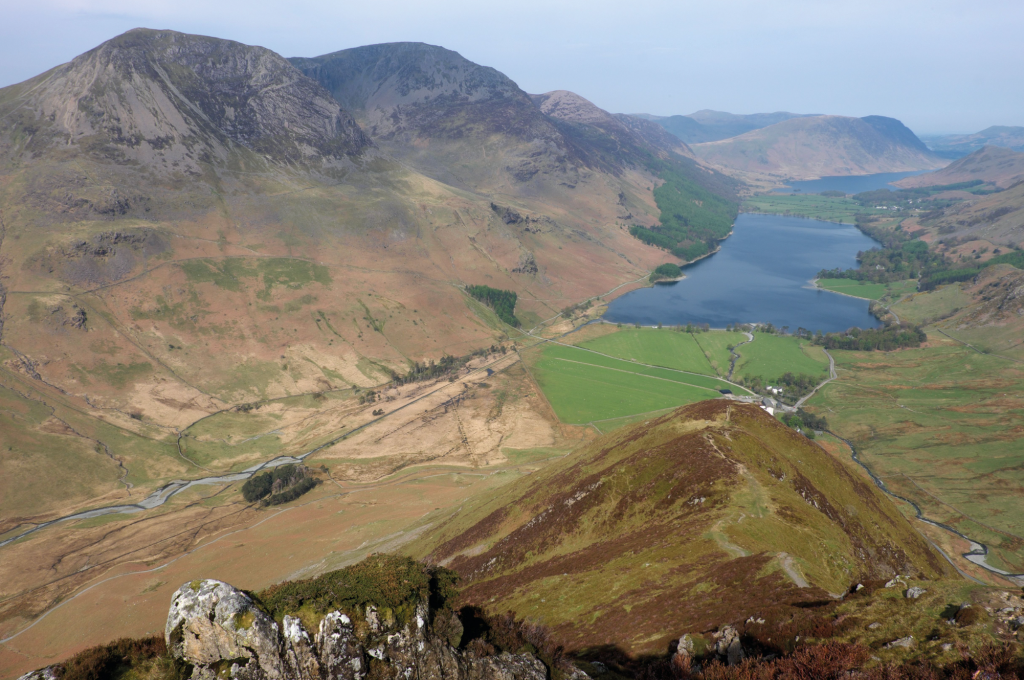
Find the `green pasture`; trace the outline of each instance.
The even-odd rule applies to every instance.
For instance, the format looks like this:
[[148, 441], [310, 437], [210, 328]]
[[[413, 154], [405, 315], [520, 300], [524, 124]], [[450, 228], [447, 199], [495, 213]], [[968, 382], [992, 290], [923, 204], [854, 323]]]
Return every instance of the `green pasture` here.
[[812, 345], [809, 341], [792, 336], [785, 336], [762, 333], [755, 333], [753, 342], [743, 345], [736, 350], [740, 356], [733, 379], [740, 377], [751, 378], [758, 376], [767, 381], [773, 381], [789, 371], [795, 375], [804, 374], [823, 378], [827, 377], [829, 361], [821, 347]]
[[[709, 331], [711, 332], [694, 335], [695, 340], [700, 346], [711, 364], [720, 376], [727, 376], [731, 362], [732, 356], [729, 349], [747, 341], [747, 336], [740, 332], [718, 331]], [[741, 353], [744, 347], [738, 347], [736, 353]]]
[[729, 389], [737, 393], [744, 393], [742, 389], [710, 376], [644, 365], [599, 354], [580, 348], [547, 343], [530, 358], [533, 375], [562, 422], [580, 424], [634, 415], [678, 406], [720, 396], [719, 389]]
[[886, 296], [897, 298], [905, 294], [916, 291], [917, 280], [906, 280], [887, 283], [877, 283], [848, 279], [818, 279], [816, 283], [819, 288], [856, 297], [872, 300], [878, 300]]
[[746, 212], [787, 215], [810, 218], [834, 222], [854, 224], [854, 214], [875, 211], [866, 209], [850, 198], [828, 197], [813, 194], [801, 195], [789, 195], [782, 194], [749, 197], [743, 204], [741, 209]]
[[831, 429], [854, 444], [863, 459], [891, 490], [918, 503], [927, 517], [950, 525], [990, 547], [992, 565], [1019, 573], [1024, 571], [1024, 472], [1024, 366], [1000, 357], [980, 354], [964, 347], [950, 344], [891, 352], [834, 352], [839, 377], [808, 402], [811, 408], [828, 419]]

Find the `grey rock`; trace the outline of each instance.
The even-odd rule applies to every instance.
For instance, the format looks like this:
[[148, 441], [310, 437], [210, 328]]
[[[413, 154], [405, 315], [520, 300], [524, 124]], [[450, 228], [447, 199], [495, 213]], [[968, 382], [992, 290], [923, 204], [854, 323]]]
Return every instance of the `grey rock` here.
[[[503, 654], [479, 657], [453, 647], [443, 635], [435, 634], [431, 626], [432, 614], [426, 601], [419, 603], [410, 621], [401, 626], [390, 611], [367, 606], [357, 623], [343, 612], [330, 612], [321, 620], [317, 632], [311, 636], [299, 618], [285, 615], [280, 626], [257, 607], [247, 595], [220, 581], [206, 580], [183, 585], [173, 596], [165, 634], [171, 656], [192, 666], [192, 680], [216, 680], [227, 676], [235, 680], [364, 680], [374, 665], [383, 666], [373, 672], [386, 677], [431, 680], [546, 680], [549, 672], [543, 662], [532, 654]], [[734, 628], [723, 651], [730, 660], [742, 653]], [[574, 668], [564, 674], [572, 680], [587, 680], [588, 675]], [[25, 680], [57, 680], [38, 674]]]
[[908, 649], [914, 646], [915, 642], [913, 636], [908, 636], [890, 642], [883, 646], [885, 649], [900, 648], [906, 648]]
[[924, 589], [916, 586], [915, 587], [911, 587], [906, 590], [905, 595], [906, 599], [916, 599], [928, 591]]
[[882, 624], [878, 622], [872, 622], [868, 627], [868, 629], [873, 630], [880, 628]]
[[59, 680], [60, 676], [58, 672], [60, 670], [59, 666], [53, 665], [55, 666], [48, 666], [25, 674], [19, 677], [18, 680]]
[[727, 626], [713, 636], [716, 640], [715, 647], [715, 653], [730, 666], [738, 665], [745, 657], [745, 652], [742, 647], [738, 631], [733, 626]]

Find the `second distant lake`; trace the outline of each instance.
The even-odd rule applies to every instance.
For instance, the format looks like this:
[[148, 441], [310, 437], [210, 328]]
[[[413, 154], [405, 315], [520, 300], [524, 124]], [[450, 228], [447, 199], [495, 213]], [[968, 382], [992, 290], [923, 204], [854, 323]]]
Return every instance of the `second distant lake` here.
[[724, 241], [719, 252], [684, 268], [685, 280], [630, 292], [611, 302], [604, 317], [606, 321], [643, 325], [705, 323], [717, 328], [733, 323], [772, 322], [776, 327], [787, 326], [794, 332], [798, 327], [826, 332], [841, 331], [853, 326], [864, 328], [880, 326], [879, 322], [868, 313], [868, 301], [823, 291], [808, 284], [821, 269], [857, 267], [856, 253], [880, 245], [852, 226], [792, 217], [744, 213], [738, 216], [732, 236]]
[[914, 171], [898, 173], [880, 173], [867, 175], [845, 176], [831, 176], [813, 180], [793, 181], [788, 183], [787, 187], [774, 190], [779, 193], [819, 193], [823, 191], [843, 191], [848, 194], [854, 194], [881, 189], [898, 190], [892, 183], [904, 178], [921, 174], [928, 171]]

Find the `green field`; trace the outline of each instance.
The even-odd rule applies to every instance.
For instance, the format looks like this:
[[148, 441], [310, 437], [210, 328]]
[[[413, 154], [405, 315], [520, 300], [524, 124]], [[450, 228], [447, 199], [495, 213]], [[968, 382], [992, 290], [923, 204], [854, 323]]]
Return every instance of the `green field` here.
[[765, 195], [748, 198], [742, 205], [742, 211], [749, 212], [789, 215], [842, 223], [854, 224], [854, 214], [866, 212], [877, 212], [872, 210], [867, 210], [850, 198], [827, 197], [810, 194], [806, 195]]
[[738, 348], [740, 359], [737, 363], [734, 378], [751, 378], [758, 376], [767, 381], [773, 381], [788, 371], [796, 375], [804, 374], [823, 378], [827, 377], [829, 362], [823, 350], [807, 341], [793, 336], [783, 336], [764, 333], [755, 333], [753, 342]]
[[720, 396], [719, 389], [728, 389], [741, 394], [743, 389], [709, 376], [643, 365], [629, 361], [613, 358], [575, 347], [547, 343], [529, 357], [532, 373], [561, 422], [577, 424], [619, 418], [673, 407]]
[[711, 375], [716, 374], [693, 334], [666, 329], [641, 328], [643, 329], [627, 329], [589, 341], [583, 342], [580, 346], [617, 357], [642, 363]]
[[917, 288], [917, 280], [905, 280], [886, 283], [877, 283], [848, 279], [817, 279], [816, 285], [822, 289], [871, 300], [878, 300], [888, 295], [893, 298], [897, 298], [903, 295], [915, 292]]

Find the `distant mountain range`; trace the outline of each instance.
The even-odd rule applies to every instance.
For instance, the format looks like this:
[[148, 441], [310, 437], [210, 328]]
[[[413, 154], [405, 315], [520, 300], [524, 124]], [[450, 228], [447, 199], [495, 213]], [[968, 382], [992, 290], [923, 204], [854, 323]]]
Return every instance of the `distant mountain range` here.
[[962, 157], [985, 146], [995, 146], [1008, 148], [1017, 151], [1024, 151], [1024, 127], [1016, 126], [992, 126], [977, 133], [962, 135], [923, 136], [922, 138], [933, 151], [945, 157], [954, 158]]
[[716, 141], [736, 136], [790, 119], [804, 116], [809, 114], [798, 114], [787, 112], [761, 113], [742, 115], [705, 109], [688, 115], [676, 115], [664, 117], [647, 114], [636, 114], [636, 117], [654, 121], [671, 133], [688, 144]]
[[856, 118], [837, 116], [803, 116], [788, 119], [729, 139], [691, 145], [696, 155], [710, 164], [738, 172], [792, 179], [811, 179], [824, 176], [853, 175], [941, 168], [949, 162], [935, 155], [909, 129], [896, 119], [879, 116]]

